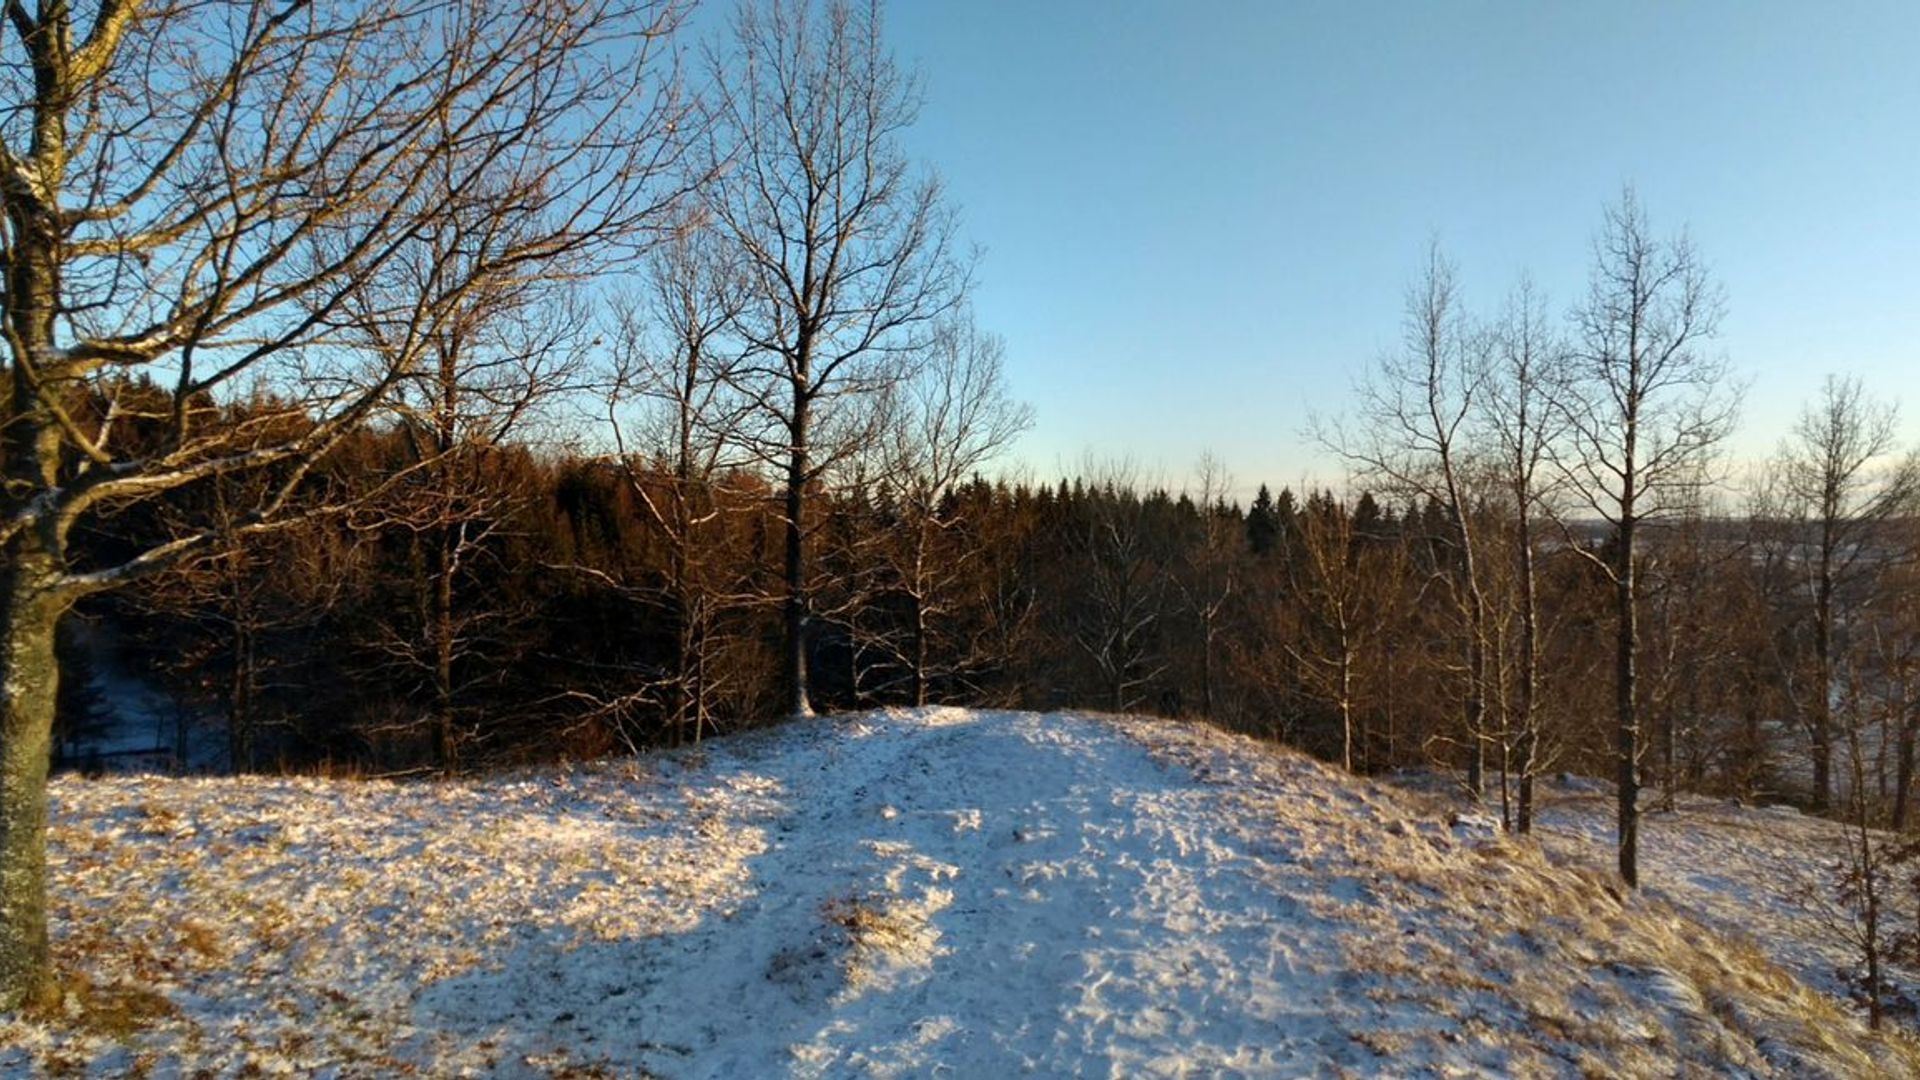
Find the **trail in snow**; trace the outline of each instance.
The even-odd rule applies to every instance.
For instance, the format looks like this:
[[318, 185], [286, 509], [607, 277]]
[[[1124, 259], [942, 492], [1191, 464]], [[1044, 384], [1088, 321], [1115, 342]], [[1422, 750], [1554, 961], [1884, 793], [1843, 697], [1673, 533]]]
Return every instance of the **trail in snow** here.
[[[559, 943], [532, 943], [495, 970], [441, 983], [421, 998], [422, 1024], [450, 1025], [475, 1038], [502, 1029], [524, 1033], [507, 1054], [540, 1057], [599, 1033], [625, 1033], [646, 1067], [674, 1076], [727, 1077], [762, 1074], [775, 1067], [820, 1074], [907, 1074], [935, 1059], [958, 1076], [1233, 1069], [1259, 1071], [1372, 1056], [1328, 1017], [1339, 981], [1324, 968], [1339, 952], [1337, 929], [1258, 878], [1244, 852], [1204, 824], [1204, 791], [1095, 722], [947, 712], [928, 716], [929, 737], [900, 739], [888, 723], [856, 720], [839, 728], [840, 738], [754, 760], [792, 800], [749, 870], [765, 887], [685, 935], [610, 944], [587, 958]], [[870, 908], [885, 940], [867, 943], [831, 917], [851, 904]]]

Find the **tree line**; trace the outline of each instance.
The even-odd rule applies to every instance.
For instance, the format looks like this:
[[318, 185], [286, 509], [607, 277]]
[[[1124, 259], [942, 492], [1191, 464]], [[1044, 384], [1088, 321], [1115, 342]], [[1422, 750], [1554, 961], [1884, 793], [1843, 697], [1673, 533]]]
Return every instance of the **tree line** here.
[[[1109, 463], [1051, 483], [989, 476], [975, 468], [1025, 414], [1000, 393], [997, 343], [968, 329], [880, 401], [892, 402], [807, 497], [804, 656], [807, 700], [834, 710], [931, 702], [1036, 709], [1071, 707], [1192, 717], [1301, 746], [1360, 771], [1443, 764], [1519, 832], [1532, 827], [1534, 779], [1551, 770], [1606, 775], [1618, 762], [1620, 528], [1598, 517], [1520, 512], [1511, 482], [1461, 442], [1461, 504], [1383, 475], [1379, 493], [1262, 488], [1243, 508], [1220, 464], [1207, 459], [1178, 488]], [[666, 451], [582, 452], [524, 445], [466, 448], [460, 501], [450, 505], [404, 426], [362, 428], [313, 469], [312, 495], [357, 509], [238, 541], [82, 610], [112, 625], [176, 694], [223, 718], [236, 768], [308, 767], [323, 761], [376, 772], [459, 768], [688, 742], [789, 715], [785, 495], [777, 475], [715, 447], [684, 453], [676, 410]], [[1907, 694], [1920, 639], [1909, 600], [1917, 544], [1908, 466], [1894, 451], [1892, 411], [1837, 377], [1810, 403], [1778, 456], [1746, 486], [1643, 522], [1633, 557], [1635, 772], [1665, 797], [1684, 787], [1836, 807], [1864, 794], [1879, 822], [1907, 824], [1919, 719]], [[185, 490], [86, 542], [140, 548], [180, 518], [216, 519], [236, 496], [214, 483]], [[459, 538], [451, 572], [438, 552], [446, 534]]]

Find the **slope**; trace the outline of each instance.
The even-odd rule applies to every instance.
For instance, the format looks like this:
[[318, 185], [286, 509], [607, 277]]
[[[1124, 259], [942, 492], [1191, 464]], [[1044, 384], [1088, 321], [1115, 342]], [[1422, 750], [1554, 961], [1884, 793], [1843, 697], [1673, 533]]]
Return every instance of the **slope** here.
[[1122, 719], [935, 709], [813, 720], [647, 760], [451, 783], [392, 784], [305, 780], [61, 780], [54, 841], [61, 954], [88, 978], [63, 1017], [0, 1024], [0, 1068], [124, 1072], [732, 1076], [951, 1075], [1897, 1075], [1913, 1067], [1911, 1047], [1880, 1039], [1743, 945], [1718, 938], [1653, 898], [1620, 898], [1593, 872], [1549, 865], [1537, 852], [1291, 753], [1191, 726]]

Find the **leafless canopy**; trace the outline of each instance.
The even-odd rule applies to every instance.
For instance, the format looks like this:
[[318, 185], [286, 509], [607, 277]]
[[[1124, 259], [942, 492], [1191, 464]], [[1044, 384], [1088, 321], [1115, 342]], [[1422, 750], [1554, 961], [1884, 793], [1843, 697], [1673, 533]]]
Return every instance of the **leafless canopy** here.
[[[418, 305], [494, 283], [532, 264], [552, 266], [644, 225], [657, 208], [655, 180], [671, 159], [678, 105], [648, 53], [676, 14], [658, 3], [493, 4], [490, 0], [432, 0], [404, 5], [227, 2], [155, 5], [108, 0], [84, 16], [64, 5], [10, 6], [10, 61], [0, 68], [0, 173], [6, 208], [8, 362], [13, 379], [4, 535], [47, 521], [62, 530], [90, 507], [154, 494], [209, 474], [311, 452], [369, 411], [407, 373], [424, 333]], [[266, 394], [309, 423], [295, 440], [208, 434], [196, 413], [220, 392]], [[161, 449], [131, 459], [119, 444], [122, 392], [137, 375], [170, 387], [173, 413]], [[76, 587], [104, 585], [169, 557], [172, 547], [72, 580]], [[379, 311], [366, 308], [374, 287], [404, 278], [417, 288], [381, 292]]]
[[1708, 475], [1712, 451], [1732, 429], [1739, 403], [1723, 357], [1707, 350], [1724, 314], [1725, 299], [1687, 236], [1656, 237], [1633, 190], [1606, 209], [1586, 299], [1574, 312], [1573, 384], [1561, 400], [1568, 438], [1555, 463], [1585, 508], [1617, 528], [1624, 513], [1642, 521], [1678, 512], [1697, 502]]

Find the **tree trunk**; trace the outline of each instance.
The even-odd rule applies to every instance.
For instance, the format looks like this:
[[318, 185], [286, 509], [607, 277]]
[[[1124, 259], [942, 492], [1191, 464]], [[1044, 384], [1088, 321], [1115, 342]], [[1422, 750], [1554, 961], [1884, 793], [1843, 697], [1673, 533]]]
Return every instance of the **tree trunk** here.
[[1338, 674], [1339, 688], [1339, 708], [1341, 716], [1343, 739], [1342, 765], [1346, 770], [1351, 771], [1354, 763], [1354, 731], [1351, 692], [1351, 673], [1350, 650], [1343, 644], [1340, 657]]
[[1214, 696], [1214, 652], [1216, 632], [1214, 613], [1210, 608], [1203, 617], [1203, 624], [1201, 678], [1201, 701], [1202, 717], [1211, 720], [1215, 715]]
[[684, 742], [686, 725], [691, 719], [693, 743], [700, 744], [708, 706], [704, 664], [706, 653], [706, 598], [694, 583], [692, 562], [695, 524], [694, 498], [696, 401], [699, 393], [703, 358], [700, 340], [690, 340], [679, 394], [675, 451], [675, 482], [671, 497], [671, 581], [677, 626], [673, 726], [673, 743]]
[[[58, 692], [57, 625], [73, 598], [57, 589], [64, 570], [62, 524], [40, 515], [0, 556], [0, 723], [0, 1011], [48, 1001], [55, 990], [49, 952], [45, 848], [48, 817], [46, 786]], [[59, 490], [62, 439], [47, 403], [76, 372], [47, 361], [58, 354], [54, 324], [61, 291], [59, 206], [32, 194], [7, 199], [12, 235], [3, 298], [12, 348], [11, 385], [0, 434], [7, 488], [51, 493]], [[65, 109], [47, 107], [45, 87], [34, 117], [33, 162], [14, 171], [31, 174], [48, 191], [59, 191], [66, 144]], [[49, 47], [53, 39], [49, 31], [35, 47]], [[22, 361], [39, 366], [36, 378]]]
[[434, 717], [436, 762], [443, 771], [452, 772], [459, 766], [453, 703], [453, 656], [454, 652], [452, 607], [453, 593], [453, 538], [451, 529], [443, 524], [436, 545], [432, 602], [432, 641], [434, 652]]
[[1510, 740], [1503, 737], [1500, 742], [1499, 753], [1499, 786], [1502, 830], [1513, 831], [1513, 796], [1511, 782], [1512, 753]]
[[1920, 723], [1920, 715], [1908, 701], [1903, 673], [1897, 699], [1898, 709], [1897, 747], [1891, 828], [1896, 831], [1904, 831], [1908, 826], [1915, 759], [1916, 735], [1916, 725]]
[[1675, 811], [1677, 805], [1678, 765], [1678, 709], [1670, 702], [1662, 711], [1661, 748], [1661, 788], [1660, 809], [1667, 812]]
[[1523, 834], [1531, 832], [1533, 817], [1535, 759], [1537, 752], [1537, 730], [1534, 712], [1538, 677], [1537, 662], [1538, 622], [1535, 591], [1536, 585], [1530, 529], [1524, 522], [1524, 502], [1517, 546], [1521, 628], [1520, 665], [1516, 706], [1519, 734], [1516, 749], [1517, 792], [1516, 829]]
[[1639, 779], [1638, 775], [1639, 727], [1636, 697], [1637, 620], [1634, 570], [1635, 522], [1631, 514], [1623, 515], [1619, 528], [1615, 570], [1617, 635], [1616, 686], [1618, 820], [1617, 825], [1618, 864], [1621, 877], [1630, 888], [1638, 885], [1637, 860]]
[[1857, 733], [1849, 729], [1849, 748], [1852, 761], [1851, 778], [1853, 785], [1854, 830], [1859, 870], [1860, 909], [1863, 953], [1867, 968], [1867, 991], [1870, 1027], [1878, 1031], [1883, 1022], [1883, 991], [1881, 930], [1882, 904], [1879, 874], [1879, 857], [1873, 842], [1869, 809], [1864, 790], [1864, 761]]
[[243, 616], [235, 621], [233, 635], [232, 674], [227, 712], [230, 772], [250, 772], [254, 764], [254, 720], [252, 707], [254, 684], [254, 652], [252, 631]]
[[12, 564], [0, 576], [6, 604], [0, 615], [0, 739], [0, 1011], [47, 1002], [54, 990], [49, 951], [45, 846], [48, 818], [46, 789], [59, 678], [55, 641], [57, 622], [70, 601], [52, 587], [60, 574], [55, 559], [45, 554], [14, 551]]
[[1818, 581], [1816, 585], [1815, 652], [1815, 696], [1811, 703], [1810, 726], [1812, 766], [1812, 788], [1809, 808], [1818, 813], [1826, 812], [1831, 806], [1832, 776], [1832, 666], [1831, 651], [1833, 576], [1831, 566], [1833, 542], [1829, 514], [1827, 523], [1823, 523], [1822, 547]]
[[917, 593], [913, 598], [913, 638], [914, 642], [913, 671], [913, 704], [917, 707], [924, 707], [928, 702], [928, 686], [927, 671], [928, 649], [925, 604]]
[[809, 419], [810, 403], [802, 383], [795, 382], [793, 412], [789, 428], [790, 440], [785, 497], [785, 677], [789, 694], [790, 714], [797, 717], [813, 716], [808, 693], [806, 642], [807, 616], [806, 573], [803, 517], [809, 460]]
[[927, 579], [927, 556], [931, 541], [927, 516], [933, 512], [929, 500], [923, 500], [915, 511], [923, 516], [916, 532], [912, 576], [913, 587], [911, 591], [913, 647], [913, 705], [924, 708], [928, 702], [928, 682], [927, 669], [929, 650], [926, 607]]
[[707, 637], [709, 613], [704, 598], [699, 603], [699, 620], [693, 643], [693, 654], [691, 676], [691, 698], [693, 713], [694, 742], [696, 746], [702, 741], [704, 729], [707, 725], [710, 706], [707, 676], [707, 664], [709, 649]]
[[[1486, 761], [1484, 732], [1485, 720], [1485, 602], [1476, 579], [1470, 549], [1465, 557], [1469, 592], [1468, 693], [1466, 707], [1467, 737], [1469, 748], [1467, 771], [1469, 791], [1475, 800], [1484, 798]], [[1463, 524], [1460, 535], [1467, 536]]]
[[1386, 647], [1386, 677], [1384, 683], [1385, 762], [1390, 767], [1397, 766], [1399, 762], [1397, 751], [1397, 726], [1395, 704], [1395, 686], [1398, 679], [1398, 673], [1395, 658], [1396, 647], [1390, 640]]

